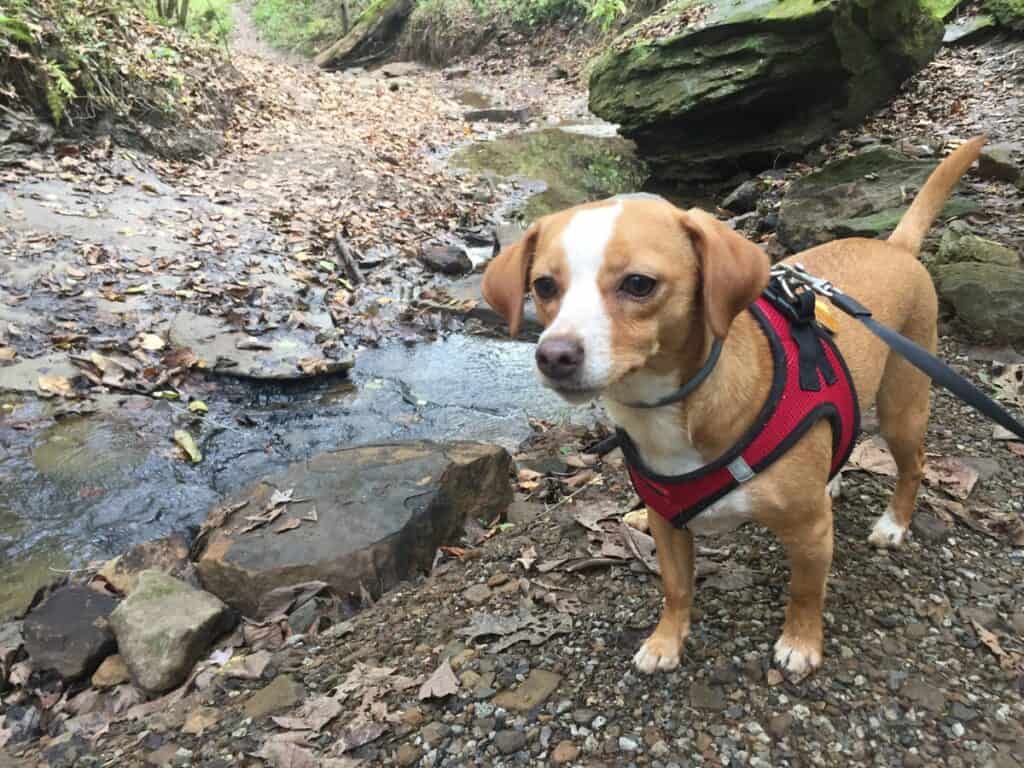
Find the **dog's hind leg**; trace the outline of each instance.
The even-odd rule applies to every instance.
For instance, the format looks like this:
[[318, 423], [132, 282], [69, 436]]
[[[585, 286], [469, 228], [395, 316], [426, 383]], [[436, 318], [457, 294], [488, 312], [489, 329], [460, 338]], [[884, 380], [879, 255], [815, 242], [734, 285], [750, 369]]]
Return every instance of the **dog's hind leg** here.
[[[885, 548], [893, 548], [901, 546], [909, 529], [923, 473], [924, 459], [924, 441], [930, 410], [929, 396], [930, 379], [894, 352], [886, 363], [877, 399], [877, 405], [881, 434], [885, 438], [898, 470], [896, 487], [885, 512], [878, 518], [868, 539], [871, 544]], [[931, 352], [938, 346], [933, 323], [928, 331], [917, 334], [905, 333]]]

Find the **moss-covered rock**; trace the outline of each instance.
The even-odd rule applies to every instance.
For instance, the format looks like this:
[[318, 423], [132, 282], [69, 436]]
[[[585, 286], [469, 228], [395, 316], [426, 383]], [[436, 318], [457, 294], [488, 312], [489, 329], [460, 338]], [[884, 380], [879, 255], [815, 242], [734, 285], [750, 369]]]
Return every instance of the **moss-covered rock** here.
[[936, 269], [936, 279], [941, 300], [947, 306], [952, 308], [958, 318], [970, 332], [982, 338], [1013, 343], [1024, 342], [1024, 270], [1014, 267], [966, 262], [941, 266]]
[[635, 140], [659, 177], [682, 180], [723, 178], [739, 169], [764, 169], [783, 156], [796, 155], [842, 126], [854, 124], [892, 95], [904, 79], [928, 63], [941, 43], [943, 24], [917, 0], [677, 0], [618, 38], [591, 66], [590, 107], [597, 115], [621, 125], [622, 131]]
[[983, 238], [973, 234], [967, 224], [961, 221], [950, 222], [943, 234], [937, 255], [933, 262], [937, 265], [970, 262], [992, 264], [1011, 267], [1021, 267], [1021, 261], [1016, 251], [997, 242]]
[[[837, 238], [858, 236], [875, 237], [887, 234], [896, 227], [912, 200], [937, 165], [935, 161], [913, 159], [887, 147], [871, 147], [853, 156], [836, 161], [794, 182], [787, 192], [780, 210], [779, 240], [790, 250], [799, 251]], [[942, 217], [961, 215], [977, 208], [972, 201], [955, 197], [946, 204]]]

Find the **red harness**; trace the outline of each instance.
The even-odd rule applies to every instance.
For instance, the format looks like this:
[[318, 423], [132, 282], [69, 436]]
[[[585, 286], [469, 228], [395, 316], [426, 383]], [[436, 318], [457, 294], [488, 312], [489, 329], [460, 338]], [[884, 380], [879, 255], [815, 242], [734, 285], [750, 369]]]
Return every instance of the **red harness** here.
[[769, 466], [792, 446], [822, 417], [831, 421], [833, 437], [833, 456], [829, 478], [834, 477], [849, 457], [860, 429], [860, 413], [854, 385], [844, 361], [829, 334], [814, 321], [813, 295], [807, 292], [802, 306], [795, 307], [767, 291], [750, 309], [769, 341], [774, 363], [773, 379], [769, 395], [754, 425], [742, 439], [719, 459], [692, 472], [676, 477], [659, 475], [643, 465], [636, 447], [622, 430], [619, 437], [633, 485], [643, 502], [677, 527], [683, 527], [701, 512]]

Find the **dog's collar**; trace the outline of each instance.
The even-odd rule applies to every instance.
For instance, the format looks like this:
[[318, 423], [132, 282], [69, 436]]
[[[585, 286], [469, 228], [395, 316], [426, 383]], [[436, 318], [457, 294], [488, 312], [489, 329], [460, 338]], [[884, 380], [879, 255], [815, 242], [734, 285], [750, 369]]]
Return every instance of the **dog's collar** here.
[[628, 402], [622, 404], [632, 408], [651, 409], [661, 407], [682, 401], [696, 390], [707, 378], [716, 366], [722, 350], [722, 340], [716, 337], [714, 340], [706, 362], [696, 374], [679, 388], [670, 394], [650, 403], [642, 402]]

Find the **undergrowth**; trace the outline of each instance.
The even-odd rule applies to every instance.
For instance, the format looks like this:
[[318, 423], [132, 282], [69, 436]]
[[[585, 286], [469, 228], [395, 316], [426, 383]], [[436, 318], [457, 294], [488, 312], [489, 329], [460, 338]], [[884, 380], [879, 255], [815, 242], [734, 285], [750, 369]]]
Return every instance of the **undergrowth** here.
[[1024, 31], [1024, 0], [985, 0], [985, 8], [996, 20], [1000, 24], [1018, 31]]
[[364, 0], [257, 0], [252, 10], [253, 21], [272, 45], [310, 55], [341, 38], [345, 32], [345, 8], [350, 24], [354, 23], [359, 14], [369, 3]]
[[200, 36], [186, 34], [154, 20], [152, 10], [137, 0], [0, 0], [0, 105], [30, 110], [46, 117], [64, 132], [85, 130], [104, 119], [114, 121], [119, 127], [137, 120], [152, 125], [208, 121], [211, 114], [223, 112], [224, 98], [218, 94], [225, 54], [207, 38], [219, 39], [223, 35], [221, 14], [228, 11], [228, 0], [193, 0], [194, 29]]

